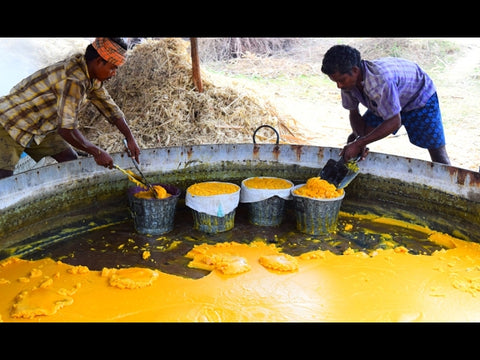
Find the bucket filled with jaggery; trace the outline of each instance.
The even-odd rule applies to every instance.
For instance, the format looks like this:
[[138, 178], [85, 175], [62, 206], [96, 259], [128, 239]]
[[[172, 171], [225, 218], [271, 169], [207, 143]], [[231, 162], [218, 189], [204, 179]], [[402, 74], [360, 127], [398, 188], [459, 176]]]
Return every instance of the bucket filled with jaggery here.
[[[174, 227], [174, 220], [178, 199], [181, 193], [180, 189], [174, 186], [165, 184], [153, 184], [153, 189], [146, 189], [141, 186], [136, 186], [128, 188], [127, 192], [130, 211], [134, 221], [134, 226], [137, 232], [148, 235], [160, 235], [170, 232]], [[153, 191], [157, 192], [154, 195]]]
[[346, 192], [342, 189], [338, 189], [331, 183], [318, 177], [308, 178], [307, 183], [294, 186], [291, 191], [293, 198], [297, 230], [310, 235], [323, 235], [331, 233], [336, 230], [339, 211]]
[[248, 218], [250, 223], [259, 226], [277, 226], [281, 224], [284, 218], [286, 202], [292, 200], [291, 191], [294, 185], [291, 181], [276, 177], [271, 177], [257, 176], [244, 179], [241, 184], [240, 202], [245, 203], [248, 208]]
[[185, 205], [192, 210], [193, 222], [193, 229], [201, 231], [209, 234], [213, 234], [231, 230], [234, 226], [236, 210], [239, 204], [240, 192], [240, 186], [233, 183], [218, 181], [207, 181], [195, 183], [188, 187], [186, 191], [185, 201]]

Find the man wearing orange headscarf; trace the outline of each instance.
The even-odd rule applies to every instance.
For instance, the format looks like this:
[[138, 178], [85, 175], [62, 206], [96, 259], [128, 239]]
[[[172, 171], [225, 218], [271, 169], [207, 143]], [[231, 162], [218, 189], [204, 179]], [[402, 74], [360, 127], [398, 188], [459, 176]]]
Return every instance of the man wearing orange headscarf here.
[[126, 140], [131, 155], [138, 161], [140, 150], [122, 112], [105, 89], [103, 82], [116, 75], [117, 69], [125, 63], [128, 46], [122, 38], [96, 38], [86, 49], [85, 54], [77, 54], [37, 71], [14, 86], [8, 95], [0, 97], [0, 178], [11, 176], [23, 151], [37, 162], [48, 155], [60, 162], [77, 159], [78, 155], [74, 148], [90, 154], [99, 166], [113, 168], [113, 159], [109, 153], [89, 141], [79, 130], [78, 115], [88, 102], [92, 103], [106, 119], [122, 133]]

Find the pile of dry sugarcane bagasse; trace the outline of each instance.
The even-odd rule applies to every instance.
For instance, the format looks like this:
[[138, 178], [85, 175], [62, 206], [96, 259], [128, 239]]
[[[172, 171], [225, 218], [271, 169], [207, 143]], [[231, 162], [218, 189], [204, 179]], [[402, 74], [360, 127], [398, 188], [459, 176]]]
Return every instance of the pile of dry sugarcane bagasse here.
[[[189, 47], [191, 42], [176, 38], [164, 38], [160, 39], [148, 39], [129, 50], [127, 61], [105, 85], [110, 94], [124, 112], [127, 120], [141, 149], [168, 146], [229, 143], [251, 143], [254, 131], [262, 125], [269, 125], [277, 129], [282, 138], [283, 134], [291, 140], [295, 138], [294, 131], [285, 124], [293, 120], [282, 120], [274, 107], [266, 100], [254, 92], [221, 80], [219, 76], [212, 73], [201, 72], [203, 91], [199, 93], [194, 85], [192, 75], [192, 62]], [[108, 123], [93, 106], [89, 105], [80, 116], [81, 130], [90, 141], [110, 152], [123, 151], [122, 134]], [[259, 140], [276, 141], [276, 135], [264, 127], [258, 132]]]

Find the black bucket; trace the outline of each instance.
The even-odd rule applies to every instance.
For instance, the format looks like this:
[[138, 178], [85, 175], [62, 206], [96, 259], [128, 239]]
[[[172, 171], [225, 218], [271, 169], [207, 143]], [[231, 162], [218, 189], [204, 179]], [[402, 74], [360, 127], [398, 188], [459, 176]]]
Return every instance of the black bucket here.
[[215, 216], [200, 212], [192, 209], [193, 221], [193, 228], [200, 231], [204, 232], [208, 234], [214, 234], [227, 231], [233, 229], [234, 225], [236, 210], [234, 210], [222, 217]]
[[267, 199], [255, 202], [247, 203], [249, 220], [252, 224], [262, 226], [277, 226], [281, 224], [283, 220], [285, 211], [285, 206], [286, 200], [278, 196], [274, 196]]
[[325, 235], [336, 231], [339, 213], [345, 194], [345, 193], [336, 198], [312, 198], [295, 194], [293, 191], [305, 184], [301, 184], [294, 187], [292, 191], [296, 220], [296, 226], [298, 230], [306, 234], [315, 235]]
[[167, 233], [173, 229], [176, 209], [178, 199], [181, 193], [180, 189], [171, 185], [153, 184], [162, 186], [171, 196], [162, 199], [150, 198], [139, 198], [134, 195], [141, 191], [145, 191], [145, 189], [139, 186], [131, 187], [127, 190], [130, 208], [134, 222], [134, 224], [136, 231], [142, 234], [159, 235]]

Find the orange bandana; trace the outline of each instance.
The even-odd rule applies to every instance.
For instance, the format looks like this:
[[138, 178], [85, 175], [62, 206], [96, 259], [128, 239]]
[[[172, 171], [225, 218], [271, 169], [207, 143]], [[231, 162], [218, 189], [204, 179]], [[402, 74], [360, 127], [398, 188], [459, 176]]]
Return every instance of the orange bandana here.
[[122, 48], [119, 44], [107, 38], [97, 38], [93, 41], [92, 45], [94, 48], [103, 59], [119, 67], [124, 64], [126, 57], [126, 50]]

